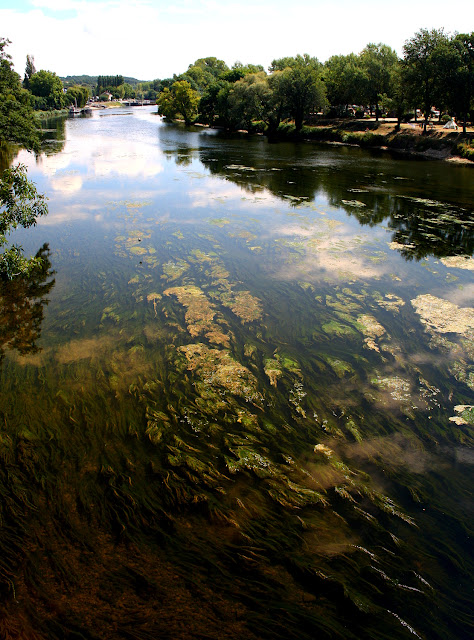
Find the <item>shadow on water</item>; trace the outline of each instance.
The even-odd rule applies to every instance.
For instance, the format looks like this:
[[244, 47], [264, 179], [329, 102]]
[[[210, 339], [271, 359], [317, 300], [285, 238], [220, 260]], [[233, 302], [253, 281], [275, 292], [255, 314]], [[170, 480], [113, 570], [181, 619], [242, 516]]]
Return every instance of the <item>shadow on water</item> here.
[[57, 117], [47, 118], [41, 121], [41, 151], [48, 156], [60, 153], [64, 148], [66, 140], [66, 123], [67, 119], [66, 115], [61, 117]]
[[[215, 144], [209, 145], [210, 136], [194, 134], [202, 142], [204, 149], [186, 148], [181, 141], [181, 146], [168, 151], [178, 165], [187, 164], [198, 155], [201, 162], [210, 172], [232, 182], [251, 194], [267, 191], [284, 202], [298, 206], [312, 201], [319, 195], [324, 195], [330, 204], [343, 210], [363, 225], [375, 226], [385, 223], [393, 232], [392, 241], [399, 244], [398, 250], [407, 260], [458, 255], [471, 255], [474, 250], [474, 226], [472, 222], [472, 206], [460, 206], [450, 203], [411, 196], [405, 186], [388, 176], [374, 173], [367, 175], [368, 167], [352, 165], [349, 184], [347, 175], [337, 170], [344, 150], [340, 150], [331, 161], [320, 162], [316, 154], [310, 155], [306, 146], [289, 143], [280, 143], [277, 163], [268, 148], [268, 143], [261, 139], [252, 140], [248, 143], [254, 152], [244, 154], [241, 144], [235, 146], [235, 155], [232, 154], [232, 142], [239, 142], [242, 136], [218, 133], [213, 135], [216, 140], [229, 143], [230, 151], [222, 154]], [[173, 131], [173, 136], [178, 136], [186, 133]]]
[[44, 313], [44, 307], [50, 302], [46, 297], [51, 292], [56, 280], [51, 279], [54, 274], [51, 268], [49, 245], [45, 244], [37, 253], [35, 257], [41, 260], [28, 277], [24, 276], [17, 277], [11, 280], [0, 281], [0, 362], [4, 358], [6, 349], [18, 351], [22, 355], [39, 352], [40, 348], [37, 344], [41, 334], [41, 329]]

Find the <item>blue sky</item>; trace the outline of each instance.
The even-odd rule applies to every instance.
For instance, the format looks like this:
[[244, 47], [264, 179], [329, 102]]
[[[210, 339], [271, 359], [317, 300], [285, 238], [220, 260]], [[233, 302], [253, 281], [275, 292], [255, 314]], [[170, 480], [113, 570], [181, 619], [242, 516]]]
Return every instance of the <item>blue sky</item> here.
[[474, 12], [472, 0], [453, 0], [449, 3], [433, 0], [429, 3], [416, 3], [411, 0], [400, 0], [390, 3], [379, 0], [215, 0], [137, 0], [133, 2], [122, 0], [0, 0], [0, 35], [12, 41], [9, 50], [18, 73], [23, 74], [27, 54], [33, 55], [37, 69], [51, 70], [62, 76], [77, 74], [121, 74], [142, 79], [164, 78], [183, 71], [197, 58], [215, 55], [231, 65], [237, 60], [268, 66], [274, 58], [308, 52], [322, 61], [336, 54], [358, 53], [369, 42], [382, 42], [389, 45], [401, 56], [403, 43], [421, 28], [444, 28], [449, 32], [470, 32], [474, 30]]

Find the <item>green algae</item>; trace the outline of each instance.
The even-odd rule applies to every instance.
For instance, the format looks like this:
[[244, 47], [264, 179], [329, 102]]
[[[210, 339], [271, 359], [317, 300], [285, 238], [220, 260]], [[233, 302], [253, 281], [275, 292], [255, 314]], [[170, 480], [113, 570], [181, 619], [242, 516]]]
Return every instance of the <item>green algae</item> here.
[[335, 320], [331, 320], [331, 321], [323, 324], [322, 328], [324, 332], [332, 336], [336, 336], [340, 338], [354, 338], [357, 336], [357, 332], [350, 326], [339, 322]]
[[213, 218], [208, 221], [211, 225], [221, 228], [231, 223], [229, 220], [225, 218]]
[[143, 255], [147, 253], [147, 252], [146, 248], [139, 246], [134, 246], [130, 247], [130, 253], [132, 253], [134, 255]]
[[325, 358], [326, 361], [339, 378], [343, 378], [354, 373], [354, 369], [349, 363], [337, 358], [326, 355]]
[[189, 264], [185, 260], [181, 259], [177, 259], [176, 261], [171, 260], [166, 262], [162, 264], [163, 275], [162, 277], [170, 281], [176, 280], [181, 277], [184, 273], [189, 268]]

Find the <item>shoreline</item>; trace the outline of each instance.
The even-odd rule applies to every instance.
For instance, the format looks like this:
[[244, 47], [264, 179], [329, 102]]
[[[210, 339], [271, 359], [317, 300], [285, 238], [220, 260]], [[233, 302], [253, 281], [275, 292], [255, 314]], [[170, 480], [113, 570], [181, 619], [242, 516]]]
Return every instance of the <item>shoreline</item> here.
[[359, 120], [355, 121], [316, 125], [304, 126], [300, 133], [296, 134], [292, 125], [284, 124], [271, 139], [278, 140], [301, 140], [307, 142], [313, 142], [357, 147], [390, 152], [411, 157], [446, 161], [465, 166], [474, 166], [474, 161], [462, 155], [464, 146], [464, 152], [471, 154], [471, 145], [474, 141], [474, 131], [471, 126], [466, 134], [459, 131], [447, 130], [443, 129], [441, 125], [434, 125], [424, 134], [421, 129], [416, 129], [411, 122], [401, 126], [399, 131], [395, 131], [396, 122]]

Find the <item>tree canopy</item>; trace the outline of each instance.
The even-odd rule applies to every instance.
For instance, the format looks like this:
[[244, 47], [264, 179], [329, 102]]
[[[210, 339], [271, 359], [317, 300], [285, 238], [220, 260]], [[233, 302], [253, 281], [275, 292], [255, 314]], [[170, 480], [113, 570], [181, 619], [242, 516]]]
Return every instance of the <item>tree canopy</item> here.
[[[26, 168], [21, 165], [7, 169], [0, 174], [0, 248], [5, 248], [0, 255], [0, 277], [10, 279], [29, 272], [38, 266], [39, 256], [28, 259], [23, 256], [22, 248], [17, 245], [7, 246], [7, 235], [19, 226], [27, 228], [35, 224], [38, 217], [47, 214], [46, 198], [38, 193], [34, 185], [27, 179]], [[35, 125], [34, 114], [30, 104], [27, 91], [22, 89], [19, 75], [14, 72], [10, 56], [6, 53], [5, 48], [9, 42], [0, 38], [0, 145], [8, 143], [17, 143], [30, 150], [39, 150], [39, 136]]]
[[171, 119], [181, 115], [186, 124], [191, 124], [196, 119], [198, 112], [199, 95], [197, 91], [193, 90], [188, 82], [181, 80], [173, 83], [170, 89], [166, 88], [158, 95], [157, 102], [159, 108], [159, 112], [166, 117]]
[[36, 98], [35, 102], [37, 106], [42, 109], [60, 109], [64, 107], [66, 103], [61, 80], [54, 72], [44, 70], [40, 70], [31, 76], [29, 80], [29, 87], [31, 92]]
[[10, 56], [6, 52], [6, 47], [10, 41], [0, 37], [0, 143], [11, 142], [20, 144], [26, 148], [37, 150], [39, 146], [39, 136], [30, 102], [29, 93], [21, 87], [20, 76], [14, 72]]

